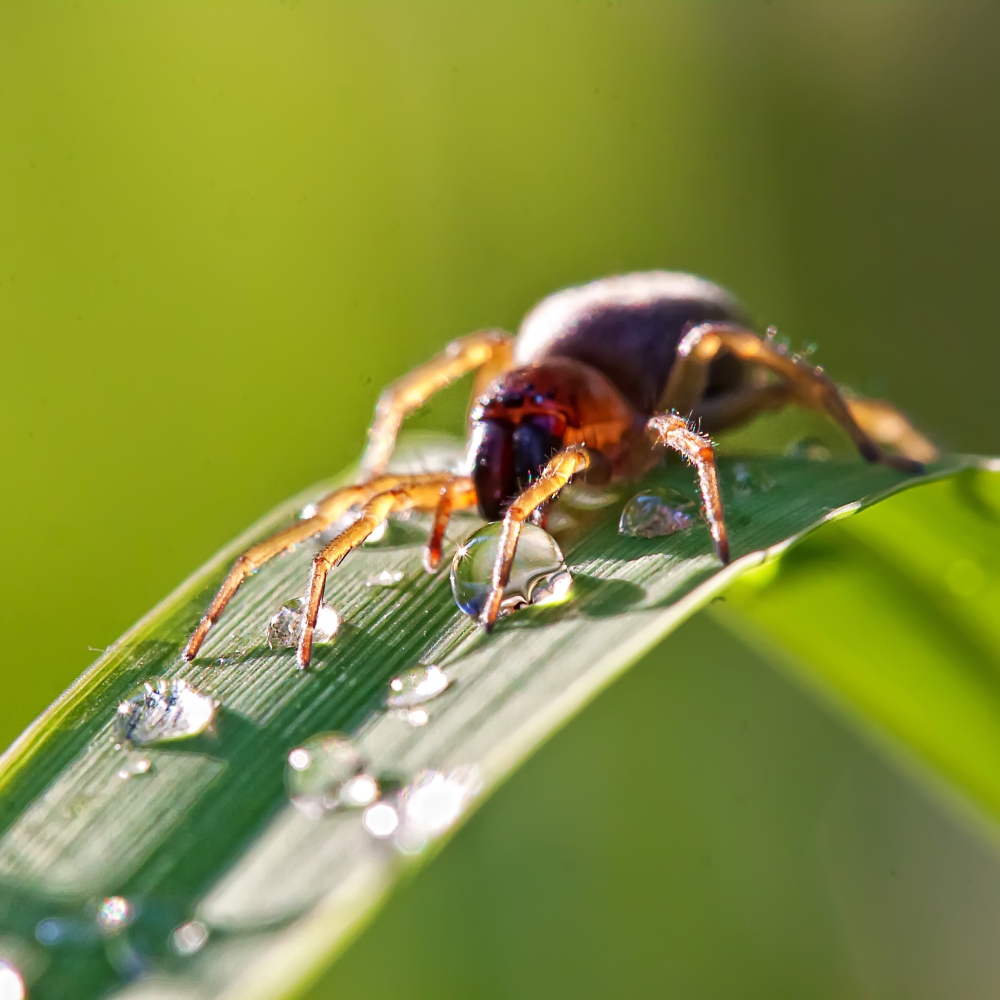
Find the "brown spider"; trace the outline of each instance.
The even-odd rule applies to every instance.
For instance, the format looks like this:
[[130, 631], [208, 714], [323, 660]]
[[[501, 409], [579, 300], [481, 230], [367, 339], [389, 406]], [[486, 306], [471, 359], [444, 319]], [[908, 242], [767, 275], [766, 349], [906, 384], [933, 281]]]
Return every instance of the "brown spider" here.
[[[793, 403], [825, 412], [849, 434], [863, 457], [913, 473], [938, 456], [935, 447], [887, 402], [844, 397], [822, 370], [750, 330], [741, 306], [722, 288], [703, 279], [681, 273], [649, 272], [607, 278], [550, 295], [526, 317], [516, 338], [499, 331], [484, 331], [454, 341], [438, 356], [389, 386], [380, 397], [362, 461], [360, 482], [334, 491], [315, 504], [315, 514], [247, 550], [236, 562], [186, 646], [183, 656], [191, 660], [245, 578], [274, 556], [324, 531], [354, 506], [360, 515], [314, 558], [297, 654], [299, 667], [309, 666], [315, 625], [329, 571], [395, 512], [417, 510], [435, 513], [423, 559], [430, 572], [440, 563], [443, 537], [452, 511], [477, 506], [485, 519], [504, 522], [481, 624], [490, 629], [499, 613], [523, 522], [530, 518], [544, 522], [546, 506], [573, 477], [585, 472], [590, 483], [638, 479], [657, 462], [656, 444], [672, 448], [696, 468], [708, 525], [719, 560], [727, 564], [730, 555], [710, 432], [737, 425], [759, 413]], [[395, 475], [385, 473], [403, 419], [434, 394], [468, 372], [475, 372], [467, 474], [438, 473]]]

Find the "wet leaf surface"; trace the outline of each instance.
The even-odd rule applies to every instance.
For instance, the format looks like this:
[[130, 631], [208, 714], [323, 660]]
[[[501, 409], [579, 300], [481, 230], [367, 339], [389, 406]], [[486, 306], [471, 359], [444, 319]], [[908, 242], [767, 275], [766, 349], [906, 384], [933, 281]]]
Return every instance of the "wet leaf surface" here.
[[[330, 576], [326, 598], [342, 619], [334, 640], [317, 648], [312, 671], [298, 672], [293, 649], [267, 643], [266, 626], [278, 610], [302, 592], [317, 541], [275, 560], [249, 580], [194, 662], [186, 665], [179, 651], [237, 551], [289, 521], [330, 484], [308, 491], [251, 529], [115, 645], [7, 752], [0, 777], [0, 934], [43, 953], [32, 997], [275, 997], [291, 989], [336, 952], [407, 867], [425, 857], [520, 761], [652, 645], [746, 570], [758, 566], [814, 526], [918, 481], [861, 461], [723, 460], [720, 470], [735, 562], [724, 570], [717, 564], [704, 523], [668, 536], [635, 539], [618, 533], [621, 510], [638, 485], [614, 497], [566, 497], [550, 523], [575, 581], [570, 601], [518, 611], [485, 637], [455, 605], [447, 576], [451, 555], [480, 522], [458, 517], [449, 531], [445, 565], [432, 577], [420, 569], [421, 519], [392, 524], [383, 541], [360, 549]], [[180, 681], [218, 703], [211, 729], [184, 741], [142, 748], [149, 769], [132, 774], [113, 733], [117, 706], [146, 681]], [[382, 798], [366, 807], [339, 800], [310, 813], [290, 804], [285, 781], [291, 753], [329, 732], [348, 737]], [[449, 683], [418, 709], [389, 706], [393, 680], [432, 664], [446, 673]], [[642, 487], [693, 491], [690, 470], [673, 464], [654, 473]], [[129, 921], [108, 930], [98, 919], [104, 901], [119, 897], [129, 905]], [[404, 573], [394, 587], [369, 586], [374, 575]], [[441, 459], [426, 449], [413, 459], [423, 467]], [[963, 465], [957, 460], [930, 473], [943, 476]]]

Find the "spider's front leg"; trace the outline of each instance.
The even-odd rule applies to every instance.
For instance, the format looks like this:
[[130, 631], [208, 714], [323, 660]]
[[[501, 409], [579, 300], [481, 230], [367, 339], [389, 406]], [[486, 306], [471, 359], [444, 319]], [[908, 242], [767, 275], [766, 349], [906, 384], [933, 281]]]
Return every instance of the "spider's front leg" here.
[[504, 591], [509, 581], [514, 558], [522, 526], [537, 508], [551, 499], [578, 473], [587, 469], [590, 464], [589, 454], [583, 446], [575, 445], [557, 453], [548, 463], [539, 478], [518, 496], [507, 509], [504, 519], [487, 599], [480, 617], [480, 622], [488, 631], [492, 628], [499, 614]]
[[[448, 517], [452, 510], [475, 505], [475, 491], [470, 479], [445, 473], [400, 478], [394, 488], [373, 495], [362, 507], [358, 518], [323, 549], [313, 560], [297, 655], [298, 666], [304, 670], [310, 664], [314, 631], [329, 572], [366, 539], [392, 513], [410, 510], [433, 511], [436, 515], [435, 528], [424, 554], [425, 566], [430, 564], [432, 548], [436, 545], [437, 558], [440, 559], [440, 545]], [[443, 519], [440, 512], [445, 507]]]
[[686, 420], [674, 412], [653, 416], [647, 423], [647, 430], [656, 435], [657, 443], [670, 448], [677, 452], [696, 469], [706, 517], [717, 556], [724, 566], [730, 562], [730, 549], [723, 511], [714, 448], [711, 438], [691, 428]]
[[189, 661], [196, 656], [212, 628], [246, 579], [274, 557], [323, 532], [354, 506], [364, 504], [374, 497], [398, 487], [428, 486], [437, 495], [455, 477], [447, 472], [407, 476], [391, 475], [379, 476], [364, 484], [347, 486], [331, 492], [316, 503], [316, 510], [312, 517], [302, 520], [255, 545], [238, 558], [216, 594], [211, 604], [187, 643], [183, 653], [183, 658]]

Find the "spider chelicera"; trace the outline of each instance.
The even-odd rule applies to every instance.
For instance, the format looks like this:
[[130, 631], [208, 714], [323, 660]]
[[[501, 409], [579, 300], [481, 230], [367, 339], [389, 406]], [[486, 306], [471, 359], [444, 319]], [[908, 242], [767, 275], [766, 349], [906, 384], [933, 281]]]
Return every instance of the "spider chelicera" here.
[[[433, 511], [434, 518], [423, 561], [429, 572], [439, 566], [445, 529], [453, 511], [476, 507], [487, 521], [504, 520], [489, 593], [479, 621], [489, 629], [499, 614], [522, 526], [528, 518], [543, 524], [548, 504], [575, 475], [595, 484], [641, 478], [658, 460], [657, 445], [674, 450], [695, 467], [714, 550], [724, 565], [730, 557], [711, 433], [792, 403], [824, 412], [845, 430], [865, 459], [916, 473], [937, 456], [935, 447], [886, 402], [844, 396], [822, 370], [751, 330], [740, 304], [724, 289], [699, 277], [673, 272], [649, 272], [607, 278], [548, 296], [526, 317], [516, 338], [497, 330], [483, 331], [452, 342], [440, 355], [389, 386], [379, 398], [358, 483], [335, 490], [316, 503], [314, 514], [249, 549], [237, 560], [183, 651], [190, 661], [246, 577], [276, 555], [326, 530], [353, 507], [360, 515], [314, 558], [297, 652], [299, 667], [309, 666], [314, 630], [328, 573], [395, 511]], [[475, 372], [466, 473], [386, 474], [401, 422], [434, 394], [468, 372]]]

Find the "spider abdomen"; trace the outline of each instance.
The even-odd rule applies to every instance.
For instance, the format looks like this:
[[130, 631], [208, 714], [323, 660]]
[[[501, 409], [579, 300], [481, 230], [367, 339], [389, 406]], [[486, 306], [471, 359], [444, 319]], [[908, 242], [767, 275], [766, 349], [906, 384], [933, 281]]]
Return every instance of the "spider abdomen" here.
[[[650, 415], [657, 411], [682, 335], [692, 327], [709, 321], [747, 324], [745, 312], [735, 298], [723, 288], [704, 279], [677, 272], [655, 271], [610, 277], [552, 294], [536, 306], [523, 321], [516, 341], [514, 359], [519, 366], [555, 357], [577, 360], [603, 373], [640, 414]], [[743, 365], [727, 354], [712, 364], [706, 395], [734, 389], [742, 383]]]

